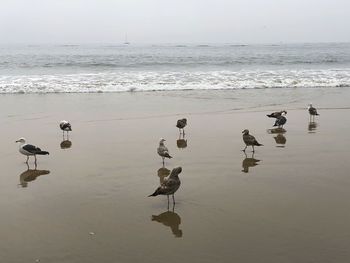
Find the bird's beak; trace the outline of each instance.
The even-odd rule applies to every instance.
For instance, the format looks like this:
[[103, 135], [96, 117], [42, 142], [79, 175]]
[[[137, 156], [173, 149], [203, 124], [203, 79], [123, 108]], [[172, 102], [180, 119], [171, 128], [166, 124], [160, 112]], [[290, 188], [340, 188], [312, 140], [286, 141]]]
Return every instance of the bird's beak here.
[[19, 141], [20, 140], [16, 140], [15, 143], [18, 143]]
[[244, 133], [244, 131], [241, 132]]

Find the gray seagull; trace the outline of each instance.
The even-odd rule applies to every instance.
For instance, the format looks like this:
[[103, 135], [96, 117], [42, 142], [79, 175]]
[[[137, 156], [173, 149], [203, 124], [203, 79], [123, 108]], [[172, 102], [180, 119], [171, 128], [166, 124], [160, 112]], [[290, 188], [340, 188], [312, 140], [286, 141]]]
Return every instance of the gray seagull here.
[[277, 117], [274, 125], [272, 126], [276, 127], [277, 126], [279, 128], [283, 128], [283, 126], [287, 121], [286, 117], [282, 115], [278, 117]]
[[255, 146], [263, 146], [262, 144], [258, 143], [258, 142], [255, 138], [255, 137], [249, 134], [249, 130], [248, 129], [244, 129], [246, 130], [242, 131], [243, 135], [243, 140], [246, 145], [246, 147], [241, 151], [244, 151], [244, 153], [247, 147], [248, 146], [252, 146], [253, 150], [253, 152], [255, 152], [254, 147]]
[[161, 138], [159, 143], [159, 147], [157, 149], [157, 153], [162, 157], [163, 163], [164, 165], [164, 159], [167, 158], [171, 159], [173, 157], [171, 156], [170, 155], [168, 149], [164, 144], [165, 139]]
[[310, 103], [308, 109], [310, 116], [310, 121], [312, 117], [314, 120], [314, 116], [319, 116], [319, 114], [317, 112], [316, 107], [315, 109], [312, 105], [312, 103]]
[[174, 194], [179, 188], [181, 183], [179, 178], [178, 175], [179, 174], [182, 172], [182, 167], [177, 167], [172, 170], [170, 176], [157, 188], [153, 194], [149, 195], [149, 197], [154, 196], [163, 195], [167, 195], [168, 201], [168, 207], [169, 205], [169, 195], [172, 195], [173, 200], [173, 204], [175, 204]]

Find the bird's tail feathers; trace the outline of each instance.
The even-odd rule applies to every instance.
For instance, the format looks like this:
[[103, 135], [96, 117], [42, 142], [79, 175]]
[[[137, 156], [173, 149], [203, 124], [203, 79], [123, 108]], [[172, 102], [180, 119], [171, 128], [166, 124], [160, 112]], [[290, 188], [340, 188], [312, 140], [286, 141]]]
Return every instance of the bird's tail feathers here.
[[164, 157], [171, 159], [173, 157], [171, 156], [167, 153], [166, 154], [165, 152]]
[[148, 197], [155, 196], [159, 195], [160, 193], [161, 188], [160, 187], [156, 189], [154, 193], [148, 196]]
[[39, 151], [34, 154], [41, 155], [49, 155], [49, 152], [45, 151]]

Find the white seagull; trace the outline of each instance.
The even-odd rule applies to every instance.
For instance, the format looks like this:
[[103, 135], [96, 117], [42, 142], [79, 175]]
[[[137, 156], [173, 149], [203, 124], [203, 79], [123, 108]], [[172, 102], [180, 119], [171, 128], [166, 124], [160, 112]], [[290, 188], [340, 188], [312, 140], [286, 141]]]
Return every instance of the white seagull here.
[[61, 130], [63, 131], [63, 136], [65, 131], [67, 132], [67, 134], [68, 136], [68, 132], [71, 131], [72, 131], [71, 126], [71, 125], [68, 121], [64, 120], [62, 120], [59, 125]]
[[179, 131], [181, 135], [181, 131], [182, 129], [182, 133], [185, 134], [184, 129], [187, 124], [187, 119], [185, 118], [181, 119], [180, 118], [177, 122], [176, 127], [179, 128]]
[[45, 151], [43, 151], [39, 148], [33, 145], [29, 144], [27, 144], [25, 138], [21, 138], [17, 140], [16, 143], [20, 143], [19, 148], [19, 152], [22, 154], [27, 156], [26, 164], [27, 162], [28, 164], [29, 156], [34, 156], [35, 158], [35, 165], [37, 161], [36, 155], [49, 155], [49, 152]]

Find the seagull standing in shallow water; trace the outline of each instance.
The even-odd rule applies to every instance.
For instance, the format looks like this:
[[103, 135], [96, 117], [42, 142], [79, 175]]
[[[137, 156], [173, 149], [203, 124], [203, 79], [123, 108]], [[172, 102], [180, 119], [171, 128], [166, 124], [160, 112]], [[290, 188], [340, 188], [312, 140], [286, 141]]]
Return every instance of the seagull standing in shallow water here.
[[278, 117], [277, 118], [274, 125], [272, 126], [276, 127], [276, 125], [279, 129], [280, 128], [282, 127], [283, 129], [283, 126], [287, 121], [286, 117], [282, 115]]
[[177, 167], [172, 170], [170, 175], [168, 179], [167, 179], [162, 183], [160, 187], [157, 188], [153, 194], [149, 195], [149, 197], [152, 196], [163, 195], [167, 195], [168, 201], [168, 208], [169, 206], [169, 195], [172, 195], [173, 200], [173, 204], [175, 204], [174, 194], [179, 188], [181, 183], [179, 178], [178, 175], [179, 174], [182, 172], [182, 167]]
[[314, 116], [319, 116], [319, 114], [317, 112], [316, 107], [315, 109], [312, 105], [312, 103], [310, 103], [308, 109], [310, 116], [310, 120], [311, 120], [312, 116], [314, 121]]
[[22, 154], [27, 156], [26, 164], [27, 163], [28, 165], [29, 156], [34, 156], [36, 165], [37, 161], [36, 155], [49, 155], [49, 152], [45, 151], [43, 151], [39, 148], [35, 146], [30, 144], [26, 144], [26, 142], [25, 138], [21, 138], [17, 140], [16, 143], [20, 143], [19, 148], [19, 152]]
[[164, 159], [167, 158], [171, 159], [173, 157], [169, 155], [168, 148], [164, 145], [164, 141], [166, 141], [166, 140], [162, 138], [159, 143], [159, 147], [157, 149], [157, 153], [161, 156], [163, 161], [163, 166], [164, 164]]
[[67, 136], [68, 136], [68, 132], [71, 131], [72, 131], [71, 126], [71, 125], [68, 121], [64, 120], [62, 120], [59, 125], [61, 130], [63, 131], [63, 137], [64, 135], [65, 130], [67, 132]]
[[249, 134], [249, 130], [248, 129], [244, 129], [246, 130], [242, 131], [243, 135], [243, 140], [246, 145], [247, 146], [243, 149], [244, 153], [247, 147], [248, 146], [252, 146], [253, 150], [253, 152], [255, 152], [254, 147], [255, 146], [263, 146], [262, 144], [258, 143], [258, 142], [255, 138], [255, 137]]
[[177, 123], [176, 127], [179, 128], [180, 133], [181, 133], [181, 129], [182, 129], [182, 133], [185, 134], [184, 129], [184, 128], [187, 124], [187, 119], [185, 118], [181, 119], [180, 118], [177, 122]]

